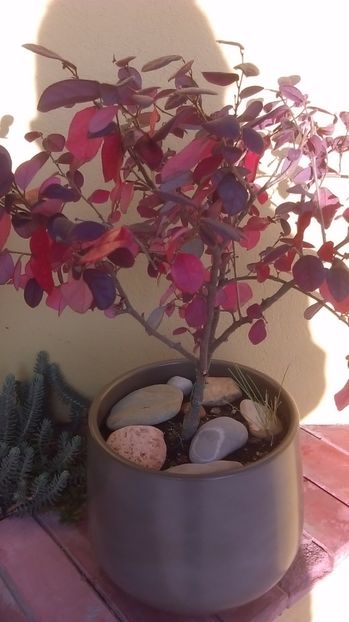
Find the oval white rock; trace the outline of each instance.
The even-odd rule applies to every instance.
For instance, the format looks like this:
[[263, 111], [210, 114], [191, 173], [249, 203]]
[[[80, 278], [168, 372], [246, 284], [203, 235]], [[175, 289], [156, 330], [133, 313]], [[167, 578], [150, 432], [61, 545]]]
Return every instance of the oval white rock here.
[[106, 441], [108, 446], [117, 454], [123, 458], [147, 469], [160, 470], [165, 462], [167, 450], [163, 432], [157, 428], [152, 426], [126, 426], [111, 433]]
[[243, 466], [240, 462], [235, 461], [223, 460], [218, 460], [213, 462], [205, 463], [190, 463], [182, 464], [168, 468], [165, 472], [171, 472], [181, 474], [201, 474], [220, 473], [237, 469]]
[[282, 427], [280, 419], [266, 405], [249, 399], [245, 399], [241, 401], [239, 408], [241, 413], [246, 421], [252, 435], [259, 438], [270, 438], [281, 431]]
[[106, 422], [108, 429], [115, 430], [130, 425], [153, 425], [170, 419], [178, 413], [181, 407], [183, 399], [183, 394], [181, 390], [174, 386], [166, 384], [157, 384], [144, 387], [132, 392], [115, 404], [111, 410]]
[[191, 394], [193, 388], [193, 384], [191, 380], [184, 377], [178, 376], [172, 376], [167, 382], [168, 385], [174, 386], [181, 390], [184, 396], [187, 396]]
[[241, 423], [230, 417], [222, 416], [224, 417], [218, 417], [202, 425], [196, 433], [191, 442], [189, 453], [190, 461], [194, 463], [205, 463], [220, 460], [241, 447], [247, 442], [248, 436], [247, 428]]

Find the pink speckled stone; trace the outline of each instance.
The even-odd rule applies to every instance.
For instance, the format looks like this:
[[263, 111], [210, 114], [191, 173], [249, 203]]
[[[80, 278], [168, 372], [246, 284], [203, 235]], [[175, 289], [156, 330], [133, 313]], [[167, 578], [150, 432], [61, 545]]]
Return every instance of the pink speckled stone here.
[[164, 463], [166, 458], [166, 447], [163, 432], [154, 426], [140, 426], [126, 426], [111, 433], [107, 440], [107, 443], [111, 449], [121, 457], [147, 469], [160, 470]]

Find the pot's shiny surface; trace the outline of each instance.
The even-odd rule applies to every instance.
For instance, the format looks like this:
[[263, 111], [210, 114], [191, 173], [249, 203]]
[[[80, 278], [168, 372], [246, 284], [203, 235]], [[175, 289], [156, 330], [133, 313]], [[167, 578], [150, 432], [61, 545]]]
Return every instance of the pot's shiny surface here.
[[[256, 598], [276, 584], [287, 570], [296, 555], [302, 531], [302, 482], [298, 435], [298, 413], [292, 398], [282, 389], [279, 411], [287, 428], [287, 435], [273, 452], [256, 463], [230, 473], [207, 475], [180, 476], [172, 473], [146, 471], [115, 456], [106, 445], [100, 431], [100, 426], [111, 406], [129, 392], [146, 385], [164, 382], [174, 374], [193, 378], [193, 368], [188, 362], [175, 360], [143, 367], [122, 376], [100, 394], [93, 402], [89, 418], [90, 437], [89, 450], [89, 522], [91, 539], [101, 566], [118, 586], [141, 601], [165, 611], [190, 614], [211, 613], [237, 606]], [[244, 368], [259, 386], [268, 388], [269, 396], [278, 393], [279, 385], [259, 372]], [[216, 361], [209, 372], [214, 376], [229, 376], [229, 362]]]

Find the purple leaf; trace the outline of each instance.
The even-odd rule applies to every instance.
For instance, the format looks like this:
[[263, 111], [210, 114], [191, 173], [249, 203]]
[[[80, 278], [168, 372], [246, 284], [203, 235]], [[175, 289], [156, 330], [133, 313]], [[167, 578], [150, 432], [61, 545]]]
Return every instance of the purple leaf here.
[[221, 86], [227, 86], [239, 80], [239, 75], [235, 73], [221, 72], [202, 72], [203, 77], [209, 82]]
[[263, 104], [261, 101], [255, 100], [253, 101], [248, 103], [245, 110], [237, 119], [241, 122], [250, 122], [255, 120], [263, 109]]
[[210, 235], [213, 232], [219, 235], [225, 240], [229, 240], [240, 241], [241, 237], [241, 231], [237, 228], [229, 224], [210, 218], [203, 217], [200, 222], [200, 226], [204, 231]]
[[244, 62], [246, 63], [241, 63], [235, 66], [234, 68], [236, 69], [240, 69], [245, 76], [248, 77], [255, 76], [259, 75], [259, 70], [257, 66], [252, 63]]
[[232, 174], [228, 173], [223, 177], [222, 181], [218, 184], [217, 191], [219, 196], [222, 200], [225, 211], [230, 215], [238, 214], [246, 208], [249, 196], [246, 189]]
[[47, 112], [61, 107], [74, 105], [78, 103], [82, 103], [92, 101], [100, 98], [100, 86], [98, 82], [93, 80], [74, 79], [66, 79], [52, 84], [44, 90], [39, 100], [38, 107], [37, 107], [40, 112]]
[[30, 278], [27, 283], [24, 290], [24, 298], [26, 303], [32, 308], [37, 307], [40, 303], [42, 299], [43, 295], [43, 289], [34, 278]]
[[66, 216], [62, 214], [58, 214], [49, 219], [47, 226], [47, 231], [49, 235], [54, 241], [59, 242], [66, 242], [70, 237], [70, 235], [75, 226]]
[[72, 63], [66, 59], [65, 59], [58, 54], [54, 52], [43, 46], [35, 44], [28, 43], [21, 46], [39, 55], [44, 57], [61, 61], [63, 63], [63, 67], [69, 67], [75, 71], [76, 71], [76, 66]]
[[12, 163], [11, 158], [7, 150], [2, 146], [0, 146], [0, 196], [7, 194], [11, 188], [13, 180], [12, 167]]
[[19, 165], [15, 172], [15, 181], [18, 186], [23, 190], [25, 190], [29, 184], [42, 167], [47, 161], [49, 156], [46, 152], [40, 152], [32, 157], [31, 159]]
[[92, 117], [89, 122], [88, 131], [93, 134], [98, 133], [102, 130], [109, 126], [116, 114], [118, 107], [113, 105], [111, 106], [106, 106], [102, 108], [96, 109], [95, 113]]
[[104, 83], [100, 84], [100, 96], [104, 105], [108, 107], [119, 103], [120, 99], [120, 89], [115, 85]]
[[262, 154], [264, 150], [264, 142], [262, 136], [258, 132], [251, 128], [245, 126], [242, 130], [242, 137], [246, 147], [251, 151], [258, 154]]
[[263, 341], [266, 337], [267, 335], [266, 330], [265, 323], [263, 319], [258, 319], [252, 326], [249, 331], [248, 336], [252, 344], [256, 345]]
[[43, 143], [43, 148], [48, 152], [62, 152], [65, 146], [65, 138], [62, 134], [53, 133], [44, 138]]
[[136, 58], [136, 56], [128, 56], [118, 60], [113, 60], [113, 61], [118, 67], [122, 67], [129, 64], [130, 62]]
[[156, 141], [146, 134], [145, 134], [134, 144], [134, 149], [136, 153], [142, 161], [146, 163], [148, 167], [152, 170], [156, 170], [160, 165], [163, 157], [163, 153], [161, 148]]
[[97, 308], [102, 310], [106, 309], [112, 305], [116, 296], [116, 289], [113, 276], [107, 273], [97, 269], [86, 269], [83, 274], [83, 278], [88, 285], [93, 295], [94, 302]]
[[179, 55], [166, 55], [168, 56], [163, 56], [152, 60], [143, 65], [142, 70], [144, 72], [152, 71], [163, 67], [174, 61], [180, 60], [183, 58]]
[[117, 266], [121, 268], [129, 268], [133, 266], [135, 262], [135, 257], [133, 253], [126, 247], [122, 247], [115, 250], [108, 255], [108, 259]]
[[300, 90], [296, 87], [292, 85], [282, 84], [281, 84], [280, 88], [280, 92], [283, 97], [289, 99], [295, 103], [296, 105], [300, 105], [304, 103], [306, 99], [306, 98]]
[[304, 318], [308, 320], [312, 319], [323, 307], [323, 305], [319, 302], [318, 302], [309, 306], [304, 312]]
[[330, 292], [337, 302], [342, 302], [349, 294], [349, 270], [345, 264], [339, 260], [336, 260], [326, 274], [326, 279], [328, 287]]
[[313, 291], [319, 288], [325, 279], [325, 270], [321, 261], [318, 257], [311, 255], [307, 255], [300, 257], [293, 266], [292, 270], [295, 281], [298, 287], [305, 292]]
[[241, 90], [240, 95], [240, 99], [248, 98], [262, 91], [263, 91], [263, 87], [259, 86], [250, 86]]
[[151, 312], [146, 321], [147, 323], [152, 329], [157, 330], [161, 323], [165, 312], [166, 307], [162, 306], [156, 308]]
[[52, 199], [60, 199], [65, 202], [76, 201], [80, 198], [80, 194], [77, 190], [63, 186], [59, 184], [52, 184], [46, 188], [42, 194], [42, 196]]
[[209, 89], [206, 89], [195, 86], [190, 87], [181, 88], [176, 92], [179, 94], [191, 95], [195, 96], [204, 95], [217, 95], [217, 93], [216, 92]]
[[262, 255], [263, 263], [272, 263], [279, 258], [289, 251], [290, 247], [286, 244], [281, 244], [274, 248], [270, 249], [270, 248], [265, 251]]
[[240, 126], [235, 117], [230, 115], [226, 115], [226, 116], [211, 120], [203, 124], [204, 129], [211, 134], [212, 134], [221, 138], [229, 138], [235, 140], [239, 138], [240, 134]]
[[8, 251], [3, 251], [5, 252], [0, 252], [0, 285], [5, 284], [13, 277], [14, 271], [14, 263], [12, 257]]
[[84, 221], [74, 226], [71, 232], [70, 239], [73, 240], [83, 242], [96, 240], [98, 238], [106, 232], [106, 226], [100, 223], [92, 221]]

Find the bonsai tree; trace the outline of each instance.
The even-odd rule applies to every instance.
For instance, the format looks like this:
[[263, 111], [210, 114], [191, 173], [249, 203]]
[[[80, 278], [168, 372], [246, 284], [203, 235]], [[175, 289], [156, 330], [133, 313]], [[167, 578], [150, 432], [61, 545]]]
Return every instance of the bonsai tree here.
[[[79, 77], [75, 64], [44, 47], [30, 44], [23, 46], [38, 54], [60, 61], [71, 77], [47, 86], [40, 98], [37, 109], [43, 113], [63, 107], [73, 108], [67, 136], [30, 131], [25, 138], [40, 143], [40, 151], [12, 172], [11, 157], [4, 147], [0, 147], [0, 282], [23, 290], [26, 303], [35, 308], [44, 297], [47, 305], [60, 314], [68, 307], [79, 313], [100, 310], [111, 319], [127, 312], [152, 335], [195, 364], [196, 378], [191, 408], [184, 420], [183, 437], [190, 438], [197, 429], [205, 379], [215, 351], [239, 329], [248, 325], [248, 339], [256, 345], [267, 337], [267, 311], [294, 288], [313, 299], [304, 316], [308, 320], [324, 307], [347, 325], [349, 317], [348, 223], [349, 209], [331, 189], [331, 177], [346, 177], [342, 171], [342, 157], [349, 149], [349, 111], [337, 115], [314, 106], [298, 86], [299, 76], [281, 77], [275, 90], [266, 90], [249, 79], [258, 75], [257, 67], [244, 59], [244, 47], [236, 43], [224, 42], [236, 46], [241, 58], [231, 72], [205, 71], [194, 75], [193, 61], [186, 62], [180, 55], [169, 55], [149, 61], [139, 70], [134, 56], [114, 60], [110, 84]], [[149, 316], [134, 307], [127, 290], [127, 272], [139, 264], [139, 256], [146, 257], [146, 277], [164, 286]], [[100, 180], [92, 193], [85, 193], [85, 164], [98, 161]], [[212, 112], [215, 93], [228, 85], [233, 91], [230, 104]], [[7, 250], [6, 245], [10, 231], [29, 241], [28, 252]], [[349, 383], [334, 396], [339, 410], [349, 404]], [[175, 315], [179, 323], [171, 337], [161, 329], [166, 317]], [[80, 201], [84, 216], [78, 221], [68, 216], [69, 206]], [[167, 87], [151, 86], [150, 77], [156, 72], [155, 86], [163, 81], [162, 72], [171, 70]], [[272, 293], [263, 298], [257, 284], [273, 282]], [[193, 341], [193, 352], [180, 343], [181, 334], [189, 334]], [[43, 168], [44, 182], [36, 183], [36, 175]], [[122, 221], [131, 209], [130, 225]]]

